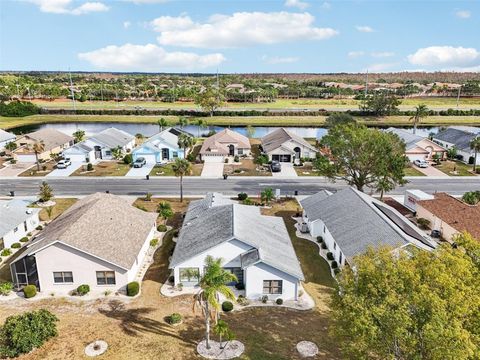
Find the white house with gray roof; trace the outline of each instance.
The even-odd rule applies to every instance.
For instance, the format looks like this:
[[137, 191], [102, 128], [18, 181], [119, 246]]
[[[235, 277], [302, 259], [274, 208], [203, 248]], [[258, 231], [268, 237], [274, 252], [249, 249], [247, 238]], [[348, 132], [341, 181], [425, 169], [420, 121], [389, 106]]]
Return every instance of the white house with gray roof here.
[[[433, 141], [447, 149], [454, 148], [456, 149], [459, 159], [464, 162], [469, 164], [473, 164], [475, 157], [475, 153], [470, 147], [471, 141], [480, 136], [480, 128], [464, 126], [457, 126], [455, 127], [450, 127], [441, 131], [433, 136]], [[477, 165], [480, 165], [480, 156], [477, 156]]]
[[42, 293], [66, 294], [83, 284], [88, 284], [93, 292], [102, 293], [107, 290], [112, 291], [123, 291], [129, 282], [134, 281], [149, 249], [150, 241], [154, 236], [157, 214], [142, 211], [134, 207], [125, 199], [110, 194], [95, 193], [80, 200], [49, 224], [33, 240], [27, 248], [10, 266], [13, 281], [18, 289], [28, 284], [34, 284]]
[[395, 209], [351, 187], [350, 187], [332, 194], [327, 191], [322, 191], [300, 201], [303, 211], [303, 220], [308, 226], [310, 234], [316, 238], [321, 236], [327, 247], [328, 251], [332, 253], [339, 266], [347, 264], [352, 265], [352, 258], [363, 253], [370, 247], [377, 248], [384, 246], [390, 246], [396, 249], [412, 246], [428, 251], [434, 248], [435, 244]]
[[170, 267], [173, 271], [176, 285], [181, 283], [185, 286], [193, 287], [198, 285], [199, 278], [203, 275], [206, 257], [222, 258], [224, 267], [237, 276], [239, 283], [244, 285], [246, 298], [258, 299], [265, 295], [270, 299], [297, 300], [300, 283], [304, 278], [299, 262], [297, 258], [284, 222], [282, 218], [262, 215], [258, 207], [236, 204], [216, 193], [209, 193], [205, 199], [192, 202], [187, 211], [171, 261]]
[[261, 145], [264, 153], [267, 154], [270, 161], [291, 162], [298, 162], [303, 158], [315, 158], [317, 152], [318, 152], [316, 148], [301, 137], [291, 132], [284, 128], [280, 128], [261, 138]]
[[16, 138], [16, 135], [12, 133], [6, 131], [2, 129], [0, 129], [0, 150], [3, 150], [7, 144], [11, 142], [15, 142]]
[[21, 238], [26, 237], [28, 233], [32, 232], [39, 224], [39, 215], [40, 209], [29, 207], [30, 203], [29, 201], [15, 199], [13, 200], [4, 200], [0, 201], [0, 250], [4, 248], [10, 248], [12, 244], [18, 242]]

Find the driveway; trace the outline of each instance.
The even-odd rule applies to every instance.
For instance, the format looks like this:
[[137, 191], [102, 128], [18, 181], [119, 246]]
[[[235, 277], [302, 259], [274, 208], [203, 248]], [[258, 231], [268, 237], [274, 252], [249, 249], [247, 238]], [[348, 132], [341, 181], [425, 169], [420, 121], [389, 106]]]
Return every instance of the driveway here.
[[281, 165], [281, 171], [279, 172], [272, 172], [272, 176], [275, 177], [296, 177], [298, 176], [296, 172], [292, 163], [282, 162]]
[[201, 175], [201, 177], [222, 177], [223, 175], [224, 167], [224, 163], [209, 162], [205, 162], [203, 168]]
[[0, 177], [15, 177], [22, 173], [36, 164], [32, 163], [17, 163], [11, 165], [0, 168]]
[[81, 167], [84, 163], [79, 161], [80, 162], [72, 162], [71, 165], [64, 169], [54, 169], [53, 171], [46, 175], [46, 177], [67, 177], [71, 175], [74, 171]]
[[424, 175], [429, 176], [448, 176], [448, 175], [434, 167], [434, 166], [429, 165], [427, 168], [421, 168], [413, 164], [413, 167], [417, 170], [423, 173]]
[[154, 163], [148, 163], [143, 166], [144, 167], [138, 168], [133, 168], [133, 167], [129, 170], [125, 176], [128, 177], [145, 177], [145, 176], [150, 174], [151, 171], [155, 165]]

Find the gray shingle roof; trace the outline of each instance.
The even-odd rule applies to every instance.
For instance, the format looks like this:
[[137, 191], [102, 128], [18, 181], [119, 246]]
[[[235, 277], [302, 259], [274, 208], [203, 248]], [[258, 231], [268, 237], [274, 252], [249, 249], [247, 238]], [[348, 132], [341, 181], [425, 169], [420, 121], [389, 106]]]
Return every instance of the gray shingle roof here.
[[332, 193], [326, 190], [321, 190], [323, 191], [318, 192], [313, 195], [307, 197], [300, 201], [302, 208], [308, 213], [308, 217], [310, 221], [318, 220], [322, 214], [323, 216], [321, 201], [331, 195]]
[[303, 138], [289, 131], [284, 128], [280, 128], [268, 134], [261, 138], [262, 148], [267, 153], [276, 149], [286, 142], [292, 140], [304, 146], [309, 148], [313, 151], [318, 151]]
[[155, 224], [158, 214], [146, 212], [136, 208], [120, 197], [104, 193], [95, 193], [80, 200], [47, 226], [36, 238], [35, 242], [30, 245], [24, 255], [32, 255], [41, 249], [53, 243], [58, 241], [126, 269], [130, 269], [135, 262], [136, 258]]
[[466, 131], [455, 128], [448, 128], [433, 136], [433, 140], [434, 139], [454, 144], [457, 149], [465, 151], [470, 152], [470, 143], [477, 135], [471, 132]]
[[391, 127], [385, 131], [395, 134], [401, 139], [403, 140], [406, 145], [406, 150], [409, 150], [416, 147], [417, 146], [416, 144], [422, 140], [423, 140], [423, 137], [416, 135], [405, 130]]
[[[377, 248], [381, 246], [390, 246], [397, 248], [410, 243], [422, 246], [419, 241], [414, 239], [404, 232], [373, 204], [379, 203], [393, 212], [401, 219], [404, 219], [396, 210], [376, 200], [371, 197], [352, 188], [347, 188], [318, 201], [318, 206], [315, 207], [312, 216], [305, 208], [307, 216], [311, 220], [320, 219], [326, 226], [328, 230], [335, 240], [345, 256], [350, 261], [355, 256], [364, 253], [368, 247]], [[404, 226], [408, 227], [422, 236], [421, 232], [406, 220]]]
[[[25, 135], [24, 136], [37, 141], [42, 141], [44, 145], [46, 152], [57, 147], [68, 143], [74, 140], [72, 137], [60, 131], [53, 128], [44, 128]], [[17, 141], [21, 142], [21, 137]]]
[[34, 214], [38, 213], [41, 210], [37, 208], [29, 208], [30, 202], [22, 200], [7, 200], [3, 201], [0, 201], [0, 238], [28, 219]]
[[122, 130], [111, 127], [111, 128], [106, 129], [95, 135], [90, 138], [91, 139], [99, 142], [111, 148], [114, 148], [119, 146], [122, 147], [126, 145], [134, 139], [134, 136]]
[[0, 129], [0, 142], [2, 142], [10, 140], [12, 141], [15, 140], [16, 136], [14, 135], [16, 134], [10, 133], [2, 129]]
[[[175, 267], [187, 260], [209, 249], [232, 239], [236, 239], [247, 244], [258, 250], [260, 261], [302, 280], [303, 275], [288, 233], [282, 218], [262, 215], [257, 207], [235, 204], [206, 206], [207, 202], [204, 199], [190, 205], [171, 260], [170, 267]], [[187, 214], [191, 211], [195, 211], [195, 215]], [[249, 261], [248, 266], [254, 263]]]

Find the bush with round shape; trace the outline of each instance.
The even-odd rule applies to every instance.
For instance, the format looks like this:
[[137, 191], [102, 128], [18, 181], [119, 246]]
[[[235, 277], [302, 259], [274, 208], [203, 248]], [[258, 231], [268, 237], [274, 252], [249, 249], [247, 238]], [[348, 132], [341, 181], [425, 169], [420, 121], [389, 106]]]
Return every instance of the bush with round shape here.
[[323, 249], [327, 249], [327, 245], [323, 242], [321, 245], [322, 250]]
[[173, 284], [174, 283], [174, 279], [175, 279], [173, 275], [171, 276], [169, 276], [168, 281], [169, 283]]
[[246, 193], [242, 192], [243, 193], [239, 193], [237, 197], [238, 197], [238, 200], [243, 201], [246, 199], [247, 199], [248, 195]]
[[18, 241], [23, 242], [27, 242], [29, 240], [28, 237], [24, 236], [26, 237], [23, 237]]
[[335, 268], [334, 271], [335, 276], [336, 275], [340, 273], [342, 271], [338, 268]]
[[333, 261], [332, 261], [331, 265], [332, 269], [334, 269], [338, 268], [338, 264], [335, 260]]
[[36, 228], [36, 230], [40, 231], [43, 230], [43, 226], [42, 225], [38, 225]]
[[283, 299], [281, 298], [277, 298], [275, 302], [276, 302], [277, 305], [282, 305], [283, 303]]
[[0, 255], [3, 256], [10, 256], [12, 253], [11, 249], [7, 248], [5, 248], [1, 251]]
[[23, 292], [26, 299], [31, 298], [35, 296], [36, 296], [37, 290], [36, 286], [34, 285], [28, 285], [23, 288]]
[[323, 241], [323, 237], [321, 236], [317, 236], [317, 241], [318, 243], [322, 243]]
[[334, 260], [334, 257], [332, 252], [328, 252], [327, 255], [327, 259], [330, 260]]
[[167, 226], [165, 224], [161, 224], [157, 226], [157, 231], [162, 232], [166, 232], [167, 230]]
[[21, 246], [22, 245], [18, 242], [14, 243], [11, 245], [12, 250], [13, 249], [19, 249]]
[[130, 165], [133, 161], [133, 159], [132, 154], [126, 154], [123, 159], [123, 162], [128, 165], [129, 163]]
[[232, 302], [228, 301], [224, 301], [222, 304], [222, 310], [225, 312], [229, 312], [233, 310], [233, 306]]
[[89, 285], [87, 284], [83, 284], [79, 286], [78, 286], [76, 290], [76, 294], [80, 296], [83, 296], [89, 293], [90, 289]]
[[168, 318], [168, 323], [174, 325], [174, 324], [178, 324], [182, 321], [182, 317], [181, 314], [177, 313], [172, 313]]
[[127, 284], [127, 295], [132, 297], [137, 295], [139, 293], [140, 287], [138, 282], [134, 281]]
[[92, 163], [88, 163], [87, 166], [87, 171], [93, 171], [93, 164]]
[[265, 304], [265, 302], [266, 304], [268, 300], [268, 296], [267, 295], [263, 295], [261, 298], [261, 302]]
[[157, 238], [153, 238], [155, 239], [151, 239], [150, 244], [151, 247], [155, 247], [157, 246], [159, 241], [158, 240]]

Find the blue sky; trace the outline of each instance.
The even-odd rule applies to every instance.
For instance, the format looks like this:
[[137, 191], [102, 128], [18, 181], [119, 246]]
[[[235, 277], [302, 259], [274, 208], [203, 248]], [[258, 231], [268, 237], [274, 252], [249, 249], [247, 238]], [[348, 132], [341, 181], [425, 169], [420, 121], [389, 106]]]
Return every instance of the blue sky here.
[[215, 72], [217, 68], [223, 73], [266, 72], [356, 72], [363, 71], [380, 72], [406, 70], [437, 70], [480, 71], [480, 2], [476, 0], [468, 1], [398, 1], [390, 0], [362, 1], [285, 0], [279, 1], [224, 1], [130, 0], [0, 0], [0, 70], [58, 70], [111, 71], [188, 72]]

